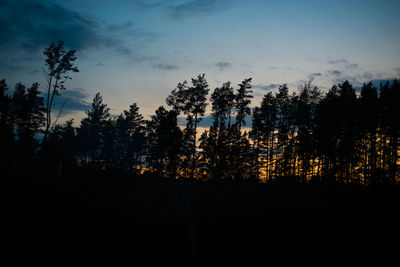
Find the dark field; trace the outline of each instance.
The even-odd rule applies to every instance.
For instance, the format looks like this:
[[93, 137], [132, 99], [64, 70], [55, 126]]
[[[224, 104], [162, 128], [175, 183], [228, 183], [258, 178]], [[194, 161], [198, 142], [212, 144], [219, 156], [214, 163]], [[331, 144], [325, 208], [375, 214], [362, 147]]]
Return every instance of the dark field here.
[[329, 263], [368, 262], [374, 258], [383, 264], [398, 256], [400, 238], [399, 223], [399, 190], [392, 186], [377, 186], [367, 189], [357, 186], [338, 188], [334, 185], [320, 183], [298, 184], [290, 183], [266, 184], [223, 182], [190, 182], [174, 181], [147, 176], [135, 177], [129, 175], [79, 170], [79, 173], [69, 173], [59, 177], [28, 179], [21, 175], [9, 175], [1, 180], [6, 190], [2, 221], [6, 223], [3, 229], [7, 249], [6, 254], [12, 261], [6, 266], [170, 266], [234, 266], [267, 265], [273, 261], [298, 263], [303, 262]]

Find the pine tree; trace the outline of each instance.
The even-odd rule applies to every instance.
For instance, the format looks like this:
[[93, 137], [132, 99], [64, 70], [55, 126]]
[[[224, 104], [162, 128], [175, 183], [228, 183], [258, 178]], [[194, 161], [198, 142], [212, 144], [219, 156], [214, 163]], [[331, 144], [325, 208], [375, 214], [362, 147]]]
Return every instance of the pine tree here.
[[254, 157], [256, 157], [258, 162], [260, 159], [261, 168], [265, 168], [266, 179], [270, 180], [273, 178], [275, 162], [275, 144], [277, 112], [277, 105], [276, 100], [272, 92], [267, 93], [269, 94], [264, 95], [260, 107], [254, 108], [253, 113], [253, 123], [251, 135], [257, 147], [257, 151]]
[[155, 169], [160, 175], [164, 173], [169, 177], [175, 178], [177, 174], [181, 145], [182, 133], [177, 124], [177, 115], [175, 111], [168, 111], [161, 105], [156, 111], [148, 125], [149, 143], [149, 160], [151, 168]]
[[386, 177], [390, 183], [395, 183], [398, 175], [398, 147], [400, 131], [400, 120], [398, 115], [400, 111], [398, 103], [400, 99], [400, 83], [398, 79], [394, 79], [391, 85], [388, 82], [381, 87], [379, 98], [380, 102], [380, 120], [381, 142], [381, 150], [382, 154], [381, 158], [382, 165], [382, 169], [386, 171]]
[[212, 112], [213, 122], [209, 130], [208, 134], [203, 134], [200, 146], [203, 150], [202, 154], [203, 158], [207, 159], [207, 168], [211, 174], [211, 178], [217, 178], [221, 179], [227, 176], [226, 173], [226, 169], [229, 168], [228, 156], [233, 149], [233, 143], [229, 142], [229, 138], [228, 135], [232, 133], [228, 130], [231, 126], [231, 116], [235, 103], [235, 96], [233, 90], [229, 82], [223, 84], [221, 88], [215, 88], [215, 89], [211, 96]]
[[338, 142], [338, 158], [340, 166], [339, 169], [339, 178], [344, 179], [348, 183], [352, 176], [352, 170], [357, 161], [356, 145], [357, 125], [357, 98], [354, 90], [350, 83], [346, 79], [346, 81], [338, 85], [339, 89], [339, 102], [338, 111], [340, 118], [340, 130]]
[[295, 149], [299, 157], [300, 176], [304, 181], [309, 175], [310, 170], [311, 172], [311, 176], [314, 176], [314, 168], [313, 159], [315, 156], [315, 143], [314, 139], [315, 125], [315, 109], [318, 103], [321, 94], [318, 87], [312, 85], [312, 80], [304, 83], [299, 89], [299, 95], [296, 108], [295, 109], [295, 121], [297, 132], [296, 140], [297, 146]]
[[62, 169], [67, 169], [73, 167], [75, 163], [77, 151], [76, 140], [76, 132], [73, 126], [73, 119], [67, 121], [62, 125], [55, 125], [55, 126], [50, 133], [46, 144], [46, 148], [49, 153], [51, 157], [48, 162], [48, 167], [56, 168], [57, 175], [61, 175]]
[[173, 107], [173, 108], [177, 113], [182, 112], [187, 116], [187, 126], [184, 134], [185, 144], [191, 143], [191, 145], [184, 147], [190, 151], [191, 172], [191, 178], [195, 177], [196, 164], [197, 158], [197, 147], [196, 143], [197, 129], [198, 124], [204, 115], [206, 106], [207, 106], [206, 99], [209, 90], [207, 81], [204, 74], [203, 74], [191, 79], [192, 86], [188, 86], [186, 81], [178, 84], [177, 88], [173, 90], [171, 94], [167, 99], [167, 104]]
[[289, 164], [289, 155], [290, 129], [290, 97], [288, 92], [288, 88], [286, 84], [280, 86], [275, 96], [277, 105], [277, 152], [280, 153], [275, 166], [276, 170], [276, 174], [279, 176], [288, 176], [290, 167]]
[[371, 82], [367, 84], [364, 84], [361, 90], [361, 96], [359, 100], [360, 104], [359, 109], [359, 140], [360, 146], [362, 150], [363, 174], [364, 184], [371, 184], [372, 180], [376, 174], [377, 152], [377, 132], [378, 126], [379, 106], [379, 102], [378, 97], [377, 88], [373, 87]]
[[85, 161], [89, 160], [94, 163], [98, 160], [101, 154], [101, 147], [103, 143], [103, 130], [108, 119], [110, 115], [109, 113], [109, 109], [106, 104], [103, 104], [102, 96], [98, 92], [93, 100], [91, 110], [86, 111], [87, 117], [81, 120], [81, 125], [78, 130], [79, 146], [83, 154]]
[[32, 160], [35, 155], [39, 143], [35, 136], [44, 123], [44, 116], [43, 97], [40, 97], [40, 93], [38, 90], [39, 84], [35, 83], [29, 88], [26, 91], [26, 87], [20, 83], [18, 83], [15, 88], [12, 101], [16, 127], [17, 139], [17, 149], [19, 153], [18, 157], [20, 161], [25, 162]]
[[250, 106], [252, 97], [251, 85], [250, 85], [252, 78], [248, 78], [243, 81], [239, 85], [239, 87], [235, 95], [235, 100], [234, 107], [236, 110], [236, 119], [234, 127], [230, 130], [234, 136], [234, 150], [231, 155], [232, 159], [230, 160], [233, 166], [234, 176], [235, 179], [242, 179], [245, 171], [244, 167], [249, 151], [247, 151], [248, 145], [245, 141], [246, 139], [242, 133], [242, 126], [246, 125], [245, 118], [251, 114], [251, 110]]
[[139, 108], [135, 102], [129, 108], [129, 110], [124, 111], [125, 125], [125, 133], [128, 139], [126, 145], [127, 149], [126, 154], [126, 160], [130, 165], [136, 169], [141, 169], [142, 157], [144, 153], [145, 137], [145, 124], [142, 116], [139, 112]]
[[0, 81], [0, 141], [1, 139], [0, 146], [0, 164], [4, 164], [4, 166], [9, 165], [12, 161], [14, 157], [13, 153], [15, 149], [14, 144], [15, 146], [14, 133], [14, 117], [12, 103], [12, 99], [7, 95], [8, 87], [4, 79]]

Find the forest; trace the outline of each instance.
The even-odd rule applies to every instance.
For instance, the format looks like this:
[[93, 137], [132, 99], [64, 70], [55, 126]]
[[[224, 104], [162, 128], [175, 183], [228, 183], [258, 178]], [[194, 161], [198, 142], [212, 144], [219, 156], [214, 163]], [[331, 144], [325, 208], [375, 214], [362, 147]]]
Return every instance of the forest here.
[[[252, 106], [252, 78], [247, 78], [235, 86], [228, 81], [211, 91], [204, 73], [179, 83], [166, 98], [166, 105], [158, 107], [150, 119], [145, 119], [134, 102], [118, 116], [112, 116], [100, 93], [95, 94], [90, 108], [77, 127], [72, 119], [62, 124], [57, 123], [63, 110], [54, 111], [54, 99], [61, 95], [73, 73], [77, 71], [75, 50], [67, 50], [61, 41], [44, 48], [46, 85], [34, 83], [30, 87], [18, 82], [13, 91], [4, 79], [0, 81], [0, 166], [6, 190], [7, 204], [6, 215], [10, 232], [7, 238], [14, 258], [51, 266], [109, 266], [121, 261], [130, 263], [140, 259], [176, 265], [218, 266], [253, 265], [268, 254], [267, 259], [276, 256], [275, 252], [308, 254], [310, 248], [332, 258], [331, 253], [345, 257], [347, 253], [337, 253], [337, 243], [355, 257], [354, 249], [377, 253], [376, 243], [388, 253], [397, 248], [388, 244], [400, 236], [397, 223], [399, 197], [400, 79], [392, 79], [376, 88], [371, 81], [358, 89], [347, 81], [334, 85], [326, 92], [320, 89], [310, 80], [292, 92], [285, 83], [275, 91], [267, 92], [258, 105]], [[204, 132], [198, 125], [206, 115], [206, 107], [211, 109], [212, 124]], [[187, 125], [181, 127], [177, 121], [184, 116]], [[30, 257], [21, 259], [20, 252]], [[252, 125], [246, 124], [250, 116]]]
[[[245, 79], [234, 89], [229, 81], [216, 88], [211, 92], [204, 74], [178, 84], [166, 99], [167, 107], [159, 106], [149, 121], [143, 118], [136, 103], [131, 105], [117, 117], [111, 115], [99, 92], [94, 98], [91, 109], [86, 111], [86, 117], [81, 120], [79, 127], [73, 127], [73, 119], [61, 125], [56, 123], [62, 112], [54, 120], [53, 101], [64, 89], [70, 73], [79, 71], [75, 65], [75, 50], [66, 51], [61, 42], [45, 49], [48, 87], [45, 93], [40, 92], [38, 82], [29, 87], [18, 82], [11, 95], [5, 80], [0, 80], [1, 122], [1, 138], [0, 163], [7, 167], [42, 164], [60, 175], [64, 169], [87, 166], [101, 169], [126, 171], [137, 174], [150, 173], [174, 179], [214, 180], [219, 179], [248, 180], [266, 182], [289, 179], [295, 182], [309, 182], [315, 180], [322, 180], [344, 184], [361, 184], [366, 186], [376, 183], [397, 184], [400, 175], [399, 171], [400, 99], [400, 83], [396, 78], [375, 88], [371, 82], [364, 84], [358, 93], [348, 81], [335, 85], [326, 94], [310, 81], [306, 82], [291, 94], [286, 84], [281, 84], [276, 92], [267, 92], [257, 107], [251, 108], [251, 78]], [[207, 105], [211, 106], [212, 125], [204, 132], [199, 132], [198, 125], [205, 115]], [[186, 127], [178, 127], [178, 116], [186, 116]], [[252, 128], [246, 127], [246, 119], [251, 116]]]

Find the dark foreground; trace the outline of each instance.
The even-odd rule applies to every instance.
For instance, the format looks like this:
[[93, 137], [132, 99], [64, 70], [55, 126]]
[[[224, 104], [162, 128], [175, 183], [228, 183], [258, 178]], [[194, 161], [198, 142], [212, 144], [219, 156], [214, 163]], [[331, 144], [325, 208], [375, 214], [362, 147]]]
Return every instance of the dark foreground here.
[[336, 185], [322, 184], [273, 184], [265, 185], [227, 182], [187, 183], [149, 177], [135, 177], [119, 174], [79, 170], [57, 177], [28, 178], [24, 175], [8, 175], [1, 180], [6, 190], [2, 221], [6, 222], [3, 229], [7, 266], [236, 266], [267, 265], [272, 262], [315, 263], [322, 265], [333, 262], [340, 264], [353, 263], [368, 263], [375, 258], [381, 266], [397, 258], [400, 246], [399, 194], [395, 186], [382, 186], [365, 189], [356, 186], [339, 189]]

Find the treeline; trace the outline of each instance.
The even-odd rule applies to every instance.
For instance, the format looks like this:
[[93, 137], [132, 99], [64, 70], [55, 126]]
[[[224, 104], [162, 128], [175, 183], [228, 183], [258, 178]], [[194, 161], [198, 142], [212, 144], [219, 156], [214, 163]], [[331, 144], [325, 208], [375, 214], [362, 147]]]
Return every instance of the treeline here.
[[[276, 92], [267, 92], [259, 106], [251, 108], [251, 78], [243, 80], [235, 90], [229, 81], [214, 89], [207, 101], [210, 90], [204, 74], [178, 84], [166, 100], [167, 107], [160, 106], [149, 120], [145, 120], [135, 102], [117, 117], [110, 116], [109, 109], [98, 92], [94, 98], [90, 109], [78, 127], [73, 127], [73, 119], [61, 125], [57, 123], [59, 115], [54, 121], [52, 107], [54, 99], [61, 94], [70, 73], [80, 71], [74, 65], [76, 51], [64, 49], [63, 41], [45, 48], [46, 64], [45, 75], [47, 83], [43, 95], [39, 90], [39, 84], [35, 83], [29, 88], [19, 82], [11, 95], [5, 80], [0, 80], [0, 162], [2, 170], [37, 165], [56, 172], [59, 176], [65, 169], [86, 166], [102, 169], [128, 171], [138, 174], [149, 173], [172, 178], [249, 180], [258, 181], [278, 181], [287, 180], [299, 182], [322, 180], [337, 182], [341, 184], [358, 183], [368, 185], [374, 183], [397, 183], [399, 178], [400, 94], [400, 84], [398, 79], [386, 82], [376, 89], [371, 82], [363, 85], [359, 95], [348, 81], [333, 86], [328, 92], [324, 93], [310, 81], [300, 86], [297, 92], [290, 93], [286, 84], [281, 85]], [[212, 124], [206, 131], [200, 132], [197, 126], [204, 116], [209, 103], [211, 107]], [[179, 116], [186, 116], [186, 127], [178, 127]], [[252, 128], [246, 128], [246, 119], [252, 115]]]
[[[269, 92], [264, 96], [260, 105], [254, 108], [250, 108], [251, 92], [251, 79], [244, 80], [235, 91], [229, 81], [213, 91], [210, 98], [213, 122], [211, 126], [199, 136], [198, 124], [204, 116], [207, 103], [208, 86], [204, 73], [188, 82], [179, 83], [167, 98], [169, 109], [160, 106], [150, 120], [144, 120], [135, 102], [116, 118], [110, 116], [109, 109], [98, 92], [94, 98], [91, 107], [76, 129], [71, 120], [62, 125], [56, 124], [49, 132], [47, 140], [43, 138], [46, 110], [37, 82], [28, 88], [18, 82], [12, 95], [7, 94], [8, 87], [4, 79], [0, 81], [1, 150], [0, 159], [4, 168], [42, 162], [60, 174], [65, 168], [88, 165], [97, 168], [116, 169], [138, 173], [151, 172], [161, 176], [176, 178], [215, 179], [250, 179], [268, 181], [291, 178], [300, 181], [327, 179], [341, 183], [397, 183], [399, 176], [399, 164], [400, 104], [400, 82], [396, 79], [381, 85], [379, 90], [370, 83], [364, 84], [359, 95], [348, 81], [334, 86], [325, 94], [309, 82], [302, 85], [297, 92], [290, 94], [287, 85], [281, 85], [275, 93]], [[186, 115], [186, 126], [182, 130], [176, 122], [181, 114]], [[245, 118], [252, 114], [252, 129], [245, 128]]]

